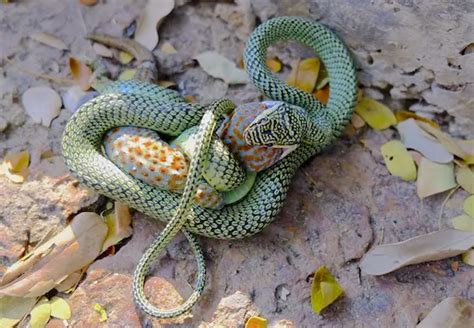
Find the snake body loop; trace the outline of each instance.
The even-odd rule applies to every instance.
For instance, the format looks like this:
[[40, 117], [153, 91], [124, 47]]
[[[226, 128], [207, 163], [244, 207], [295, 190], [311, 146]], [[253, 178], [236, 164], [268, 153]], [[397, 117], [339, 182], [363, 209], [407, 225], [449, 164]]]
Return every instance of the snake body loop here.
[[[242, 201], [217, 210], [211, 210], [192, 205], [190, 201], [180, 201], [180, 195], [152, 187], [120, 170], [100, 152], [102, 137], [107, 130], [119, 126], [133, 126], [149, 128], [164, 134], [176, 136], [186, 129], [199, 123], [207, 110], [206, 106], [185, 103], [177, 93], [149, 84], [137, 81], [119, 82], [106, 89], [102, 95], [84, 104], [69, 121], [65, 129], [63, 140], [63, 155], [71, 173], [87, 186], [102, 194], [126, 204], [153, 218], [172, 223], [153, 244], [140, 261], [134, 277], [134, 296], [139, 306], [149, 314], [160, 317], [174, 317], [186, 312], [196, 301], [203, 288], [205, 272], [203, 256], [193, 234], [220, 239], [234, 239], [247, 237], [259, 232], [273, 220], [282, 207], [292, 177], [300, 165], [334, 141], [340, 134], [350, 117], [355, 103], [357, 87], [355, 70], [349, 52], [338, 38], [327, 28], [311, 20], [297, 17], [281, 17], [266, 21], [253, 32], [246, 46], [244, 59], [246, 69], [253, 83], [267, 97], [307, 109], [316, 131], [311, 134], [312, 141], [303, 143], [294, 151], [270, 168], [258, 174], [253, 188]], [[198, 261], [198, 277], [195, 293], [183, 304], [174, 310], [159, 310], [144, 300], [143, 283], [151, 261], [173, 235], [182, 228], [190, 243]], [[330, 95], [328, 104], [324, 107], [311, 95], [286, 85], [272, 75], [265, 65], [266, 50], [272, 43], [291, 39], [299, 41], [309, 46], [319, 55], [328, 71], [330, 82]], [[207, 146], [203, 145], [199, 157], [205, 158], [204, 150]], [[191, 177], [189, 190], [194, 185]]]

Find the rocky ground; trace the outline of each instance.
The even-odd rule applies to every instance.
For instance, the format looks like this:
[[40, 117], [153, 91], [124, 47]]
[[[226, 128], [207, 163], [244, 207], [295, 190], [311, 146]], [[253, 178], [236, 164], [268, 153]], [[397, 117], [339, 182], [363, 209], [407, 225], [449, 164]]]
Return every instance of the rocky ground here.
[[[361, 275], [357, 262], [369, 248], [376, 244], [400, 241], [438, 228], [438, 216], [445, 193], [419, 201], [414, 183], [402, 181], [388, 173], [380, 153], [380, 145], [393, 138], [394, 131], [376, 132], [365, 128], [350, 136], [346, 136], [335, 145], [303, 166], [295, 177], [283, 210], [272, 225], [254, 237], [239, 241], [201, 240], [209, 269], [208, 282], [204, 295], [189, 317], [171, 321], [150, 320], [134, 308], [131, 292], [131, 275], [142, 253], [163, 225], [135, 212], [133, 219], [134, 235], [115, 255], [101, 258], [89, 267], [86, 277], [69, 299], [74, 314], [68, 325], [75, 327], [98, 326], [98, 316], [91, 306], [96, 302], [107, 308], [109, 320], [101, 325], [112, 327], [160, 326], [166, 324], [182, 327], [240, 327], [250, 315], [257, 314], [268, 319], [271, 327], [412, 327], [446, 296], [458, 296], [474, 301], [473, 270], [464, 265], [453, 265], [457, 258], [408, 267], [378, 278]], [[202, 102], [224, 96], [240, 102], [258, 99], [258, 92], [251, 86], [230, 86], [207, 75], [191, 58], [204, 50], [215, 50], [236, 62], [240, 59], [245, 41], [256, 23], [277, 15], [289, 14], [310, 16], [331, 26], [342, 36], [355, 55], [365, 92], [375, 98], [382, 98], [395, 109], [405, 107], [426, 112], [446, 122], [451, 133], [472, 137], [473, 110], [472, 105], [474, 65], [462, 51], [472, 40], [467, 40], [474, 13], [468, 2], [425, 4], [414, 1], [310, 1], [249, 1], [189, 2], [181, 0], [160, 28], [160, 38], [173, 44], [179, 53], [170, 56], [155, 49], [161, 77], [176, 81], [182, 94], [195, 96]], [[28, 149], [32, 155], [29, 180], [19, 186], [0, 176], [0, 272], [20, 256], [27, 239], [34, 243], [52, 227], [65, 224], [67, 219], [85, 207], [96, 206], [99, 196], [85, 189], [69, 176], [61, 155], [60, 141], [63, 129], [71, 113], [63, 109], [50, 128], [34, 124], [22, 108], [20, 97], [31, 86], [47, 85], [62, 92], [67, 86], [27, 74], [22, 69], [65, 77], [69, 75], [68, 60], [70, 55], [94, 58], [96, 54], [84, 37], [88, 32], [97, 31], [118, 35], [140, 14], [146, 1], [101, 1], [94, 7], [81, 6], [75, 0], [45, 2], [21, 1], [17, 4], [2, 5], [0, 12], [0, 55], [9, 59], [0, 63], [0, 154]], [[184, 238], [180, 236], [169, 246], [166, 254], [155, 264], [154, 277], [147, 282], [150, 298], [161, 305], [174, 304], [190, 293], [195, 271], [193, 256]], [[313, 313], [310, 302], [311, 276], [320, 265], [326, 265], [340, 282], [346, 294], [320, 315]], [[48, 31], [65, 41], [71, 51], [62, 51], [36, 43], [27, 36], [36, 31]], [[285, 63], [310, 54], [307, 49], [291, 44], [270, 49]], [[459, 214], [465, 193], [459, 190], [446, 204], [444, 218]], [[42, 160], [39, 154], [51, 147], [55, 157]], [[121, 66], [116, 62], [108, 66], [116, 76]], [[61, 321], [50, 321], [49, 327], [64, 326]]]

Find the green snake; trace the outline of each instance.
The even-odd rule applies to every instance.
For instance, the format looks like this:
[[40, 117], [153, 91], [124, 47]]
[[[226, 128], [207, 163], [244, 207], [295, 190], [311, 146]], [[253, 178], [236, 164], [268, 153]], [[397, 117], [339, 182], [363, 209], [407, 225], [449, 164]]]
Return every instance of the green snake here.
[[[71, 173], [87, 186], [111, 198], [119, 201], [153, 218], [168, 222], [164, 230], [158, 236], [139, 262], [134, 274], [133, 287], [134, 298], [139, 307], [148, 314], [163, 318], [178, 316], [189, 310], [199, 298], [205, 283], [205, 262], [195, 234], [218, 239], [234, 239], [247, 237], [259, 232], [271, 222], [281, 209], [292, 177], [300, 165], [330, 144], [340, 135], [351, 116], [355, 103], [357, 89], [356, 72], [349, 52], [340, 40], [327, 28], [309, 19], [297, 17], [280, 17], [263, 22], [251, 35], [246, 45], [244, 56], [245, 68], [253, 84], [267, 97], [295, 106], [302, 110], [282, 110], [259, 117], [245, 133], [246, 140], [255, 144], [275, 145], [299, 143], [299, 147], [272, 167], [258, 174], [254, 186], [242, 201], [217, 210], [205, 209], [191, 203], [191, 197], [196, 188], [196, 180], [208, 156], [210, 140], [219, 115], [234, 107], [228, 100], [220, 100], [208, 106], [185, 103], [178, 93], [145, 82], [133, 81], [114, 83], [99, 96], [84, 104], [73, 116], [66, 126], [63, 139], [63, 155]], [[120, 170], [101, 153], [102, 136], [110, 129], [119, 126], [134, 126], [148, 128], [167, 135], [176, 136], [188, 128], [200, 124], [198, 145], [191, 160], [190, 172], [182, 198], [177, 194], [154, 188]], [[173, 236], [180, 230], [185, 234], [197, 259], [198, 273], [194, 292], [185, 302], [175, 309], [165, 310], [156, 308], [145, 297], [143, 286], [151, 264]], [[322, 105], [310, 94], [287, 85], [272, 75], [265, 63], [267, 48], [276, 41], [296, 40], [311, 47], [319, 56], [327, 69], [330, 80], [330, 96], [327, 106]], [[279, 129], [292, 130], [291, 135], [279, 133]]]

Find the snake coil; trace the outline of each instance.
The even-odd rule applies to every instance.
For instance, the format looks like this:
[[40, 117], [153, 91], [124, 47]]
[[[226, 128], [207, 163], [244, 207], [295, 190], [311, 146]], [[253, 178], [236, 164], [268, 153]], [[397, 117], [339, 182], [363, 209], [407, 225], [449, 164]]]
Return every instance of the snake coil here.
[[[259, 174], [252, 189], [242, 201], [225, 207], [218, 211], [203, 208], [180, 200], [180, 195], [152, 187], [120, 170], [100, 152], [103, 134], [110, 129], [119, 126], [132, 126], [149, 128], [161, 133], [177, 136], [191, 126], [197, 125], [209, 110], [207, 106], [185, 103], [176, 92], [138, 81], [119, 82], [106, 89], [103, 94], [84, 104], [74, 115], [66, 126], [63, 139], [63, 155], [71, 173], [89, 188], [136, 209], [149, 216], [170, 223], [158, 237], [140, 261], [135, 272], [133, 287], [136, 303], [148, 314], [162, 318], [175, 317], [188, 311], [197, 300], [204, 287], [205, 279], [205, 265], [203, 256], [194, 234], [220, 239], [234, 239], [247, 237], [259, 232], [271, 223], [282, 207], [292, 177], [301, 164], [330, 144], [338, 137], [350, 118], [355, 104], [357, 86], [355, 69], [349, 52], [340, 40], [327, 28], [309, 19], [298, 17], [279, 17], [267, 21], [256, 28], [247, 42], [244, 57], [246, 69], [254, 85], [269, 98], [286, 102], [306, 109], [318, 130], [312, 144], [303, 144], [275, 165]], [[145, 298], [143, 284], [151, 263], [180, 228], [189, 240], [198, 264], [198, 276], [194, 293], [186, 302], [176, 309], [162, 310], [151, 305]], [[327, 69], [330, 80], [330, 97], [326, 107], [318, 102], [312, 95], [287, 85], [272, 75], [265, 64], [266, 50], [273, 42], [295, 40], [311, 47], [319, 56]], [[227, 101], [219, 101], [209, 107], [218, 112], [231, 106]], [[208, 132], [214, 128], [201, 121], [201, 127]], [[205, 156], [205, 144], [199, 156]]]

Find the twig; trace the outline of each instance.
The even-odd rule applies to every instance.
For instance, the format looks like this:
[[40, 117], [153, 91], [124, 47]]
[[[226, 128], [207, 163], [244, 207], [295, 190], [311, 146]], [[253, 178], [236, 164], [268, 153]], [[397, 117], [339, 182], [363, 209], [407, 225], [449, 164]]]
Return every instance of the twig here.
[[445, 207], [448, 201], [452, 196], [460, 187], [460, 185], [458, 185], [450, 191], [444, 200], [441, 206], [438, 219], [438, 229], [441, 230], [442, 226], [442, 217], [444, 210]]
[[62, 83], [75, 84], [76, 82], [70, 79], [67, 79], [59, 77], [52, 76], [45, 74], [29, 70], [16, 65], [13, 61], [5, 57], [4, 59], [7, 63], [11, 65], [20, 71], [21, 71], [29, 75], [41, 78], [50, 80], [57, 83]]

